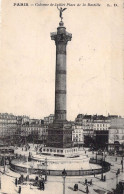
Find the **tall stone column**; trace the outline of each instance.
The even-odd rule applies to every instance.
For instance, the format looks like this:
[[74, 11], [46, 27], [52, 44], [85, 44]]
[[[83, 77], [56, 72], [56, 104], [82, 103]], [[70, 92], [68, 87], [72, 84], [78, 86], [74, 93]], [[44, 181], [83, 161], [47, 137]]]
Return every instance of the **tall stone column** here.
[[[62, 148], [71, 148], [72, 146], [72, 127], [70, 123], [66, 120], [66, 75], [66, 48], [68, 41], [71, 41], [72, 36], [73, 35], [67, 32], [66, 31], [66, 27], [65, 29], [64, 24], [62, 20], [59, 24], [59, 27], [57, 28], [57, 32], [55, 32], [51, 33], [51, 39], [55, 41], [56, 49], [56, 65], [55, 84], [55, 119], [53, 123], [49, 124], [48, 131], [47, 143], [47, 147]], [[59, 156], [59, 149], [57, 153]]]
[[55, 122], [59, 121], [60, 122], [66, 121], [66, 50], [67, 42], [70, 41], [71, 41], [72, 36], [73, 35], [67, 32], [66, 31], [66, 27], [65, 29], [64, 24], [62, 21], [59, 23], [59, 27], [57, 28], [57, 32], [51, 33], [51, 39], [55, 41], [56, 47], [56, 70], [55, 87]]

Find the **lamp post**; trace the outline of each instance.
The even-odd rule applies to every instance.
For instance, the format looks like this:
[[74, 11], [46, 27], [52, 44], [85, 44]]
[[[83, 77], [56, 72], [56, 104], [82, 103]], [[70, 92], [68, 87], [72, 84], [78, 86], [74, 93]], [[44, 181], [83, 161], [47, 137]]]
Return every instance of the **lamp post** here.
[[96, 153], [96, 164], [97, 162], [97, 151]]
[[102, 172], [101, 179], [103, 182], [103, 152], [102, 155]]
[[105, 160], [105, 156], [106, 158], [105, 152], [105, 148], [104, 151], [104, 162]]
[[5, 148], [4, 150], [4, 175], [5, 173]]
[[47, 158], [45, 158], [45, 181], [47, 181]]
[[67, 175], [67, 171], [66, 173], [65, 168], [62, 172], [63, 182], [63, 194], [65, 194], [65, 179]]
[[1, 189], [1, 170], [0, 172], [0, 191]]

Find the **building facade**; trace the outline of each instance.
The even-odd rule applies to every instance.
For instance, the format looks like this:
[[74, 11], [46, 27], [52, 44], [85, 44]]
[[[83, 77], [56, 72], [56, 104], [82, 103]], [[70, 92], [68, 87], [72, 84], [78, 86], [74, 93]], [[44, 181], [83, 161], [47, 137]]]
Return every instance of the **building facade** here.
[[77, 146], [82, 146], [84, 143], [84, 139], [83, 130], [82, 126], [76, 125], [73, 124], [72, 129], [73, 129], [72, 134], [72, 140], [74, 145]]
[[109, 130], [110, 124], [110, 120], [106, 119], [107, 120], [101, 120], [97, 119], [99, 120], [93, 120], [93, 129], [94, 131], [98, 130], [101, 131], [105, 130]]
[[123, 154], [124, 154], [124, 118], [115, 118], [117, 119], [112, 119], [111, 121], [111, 125], [109, 129], [109, 137], [108, 150], [111, 152], [116, 153], [114, 152], [119, 152]]
[[39, 121], [39, 123], [35, 122], [37, 123], [31, 122], [33, 123], [29, 122], [25, 122], [27, 123], [23, 123], [23, 125], [21, 127], [21, 136], [22, 138], [26, 138], [26, 141], [38, 143], [38, 142], [42, 143], [46, 143], [48, 132], [48, 127], [44, 126], [45, 125], [40, 123]]
[[44, 125], [48, 125], [52, 123], [53, 123], [53, 122], [55, 118], [54, 114], [50, 114], [49, 116], [45, 117], [44, 118]]
[[0, 113], [0, 138], [3, 139], [7, 140], [7, 137], [9, 140], [9, 138], [14, 136], [17, 132], [17, 123], [18, 125], [17, 117], [12, 114], [4, 113]]
[[124, 118], [116, 118], [118, 119], [114, 119], [111, 121], [111, 125], [109, 129], [109, 143], [113, 143], [117, 142], [121, 144], [124, 143]]

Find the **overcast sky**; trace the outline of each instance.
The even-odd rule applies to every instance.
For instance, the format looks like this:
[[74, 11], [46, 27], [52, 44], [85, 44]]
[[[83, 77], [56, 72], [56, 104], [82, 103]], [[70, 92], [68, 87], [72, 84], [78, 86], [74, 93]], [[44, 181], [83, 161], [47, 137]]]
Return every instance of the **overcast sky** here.
[[[119, 7], [106, 7], [107, 1], [108, 0], [102, 1], [102, 7], [67, 6], [67, 10], [63, 13], [65, 26], [67, 31], [72, 34], [72, 41], [68, 42], [67, 49], [67, 116], [68, 120], [73, 120], [79, 113], [88, 114], [111, 114], [124, 115], [124, 53], [123, 42], [124, 44], [123, 12], [121, 0], [117, 0]], [[50, 37], [50, 32], [55, 32], [60, 20], [58, 9], [54, 6], [32, 6], [24, 7], [18, 6], [13, 6], [13, 2], [19, 2], [15, 0], [3, 0], [2, 5], [1, 44], [0, 80], [0, 112], [6, 112], [18, 115], [28, 115], [33, 118], [42, 118], [54, 112], [54, 101], [55, 71], [55, 44]], [[26, 0], [25, 2], [34, 3], [32, 2], [54, 3], [54, 0], [43, 1], [31, 0]], [[89, 2], [85, 0], [80, 1], [75, 1], [76, 3], [81, 2]], [[59, 2], [66, 3], [66, 1], [57, 1]]]

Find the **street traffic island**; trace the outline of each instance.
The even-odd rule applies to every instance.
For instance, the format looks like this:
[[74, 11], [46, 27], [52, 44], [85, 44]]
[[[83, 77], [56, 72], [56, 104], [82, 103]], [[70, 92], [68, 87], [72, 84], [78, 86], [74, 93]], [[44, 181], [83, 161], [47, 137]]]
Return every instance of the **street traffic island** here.
[[77, 158], [72, 158], [74, 159], [68, 158], [64, 158], [58, 157], [56, 158], [51, 156], [46, 158], [42, 156], [41, 158], [35, 157], [28, 161], [28, 160], [23, 158], [19, 159], [15, 159], [11, 161], [11, 166], [10, 164], [11, 170], [12, 170], [16, 172], [22, 173], [43, 175], [47, 174], [49, 176], [61, 176], [62, 174], [63, 169], [66, 169], [67, 175], [70, 176], [81, 176], [101, 174], [106, 172], [110, 170], [110, 164], [104, 161], [98, 160], [92, 159], [86, 158], [82, 155], [81, 155]]

